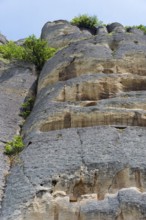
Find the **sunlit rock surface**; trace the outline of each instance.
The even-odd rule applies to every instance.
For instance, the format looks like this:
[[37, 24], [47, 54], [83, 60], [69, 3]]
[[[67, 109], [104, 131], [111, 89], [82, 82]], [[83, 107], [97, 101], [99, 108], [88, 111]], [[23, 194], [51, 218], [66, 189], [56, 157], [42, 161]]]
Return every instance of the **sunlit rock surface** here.
[[127, 32], [121, 24], [114, 23], [106, 27], [97, 27], [97, 33], [93, 36], [89, 31], [81, 30], [65, 21], [48, 22], [43, 28], [41, 37], [48, 40], [51, 46], [60, 47], [59, 51], [44, 66], [39, 76], [35, 103], [32, 111], [22, 128], [22, 133], [26, 147], [21, 153], [11, 168], [11, 172], [7, 179], [4, 197], [2, 203], [2, 220], [98, 220], [146, 220], [146, 151], [145, 146], [146, 138], [146, 36], [143, 32], [136, 29], [131, 29]]
[[88, 33], [90, 32], [83, 30], [82, 32], [78, 27], [71, 25], [68, 21], [62, 20], [58, 20], [53, 22], [48, 22], [43, 26], [41, 35], [41, 39], [43, 39], [47, 41], [49, 45], [49, 46], [57, 48], [59, 47], [63, 47], [68, 45], [69, 43], [77, 41], [85, 38], [89, 38], [91, 37], [91, 33]]

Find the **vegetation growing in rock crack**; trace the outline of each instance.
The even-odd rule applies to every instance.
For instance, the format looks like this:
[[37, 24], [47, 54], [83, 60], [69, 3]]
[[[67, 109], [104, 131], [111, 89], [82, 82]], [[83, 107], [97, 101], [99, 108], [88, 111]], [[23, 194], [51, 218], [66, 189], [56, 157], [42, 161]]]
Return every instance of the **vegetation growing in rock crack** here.
[[29, 98], [23, 103], [21, 107], [21, 111], [20, 116], [21, 116], [25, 119], [28, 117], [33, 107], [34, 103], [34, 97], [31, 97]]
[[12, 141], [6, 143], [5, 148], [5, 149], [4, 153], [8, 155], [13, 155], [18, 153], [22, 151], [24, 147], [24, 144], [21, 136], [19, 135], [15, 135], [17, 136], [14, 136]]
[[33, 35], [27, 38], [26, 39], [22, 47], [16, 44], [12, 41], [10, 41], [6, 44], [2, 45], [0, 45], [0, 54], [3, 58], [11, 60], [13, 59], [22, 60], [34, 63], [39, 71], [41, 70], [45, 62], [55, 54], [56, 50], [55, 48], [48, 47], [47, 42], [44, 40], [38, 39]]
[[78, 26], [80, 28], [94, 28], [98, 26], [103, 24], [103, 22], [98, 19], [97, 16], [90, 16], [86, 14], [82, 14], [84, 15], [80, 15], [72, 19], [71, 24]]

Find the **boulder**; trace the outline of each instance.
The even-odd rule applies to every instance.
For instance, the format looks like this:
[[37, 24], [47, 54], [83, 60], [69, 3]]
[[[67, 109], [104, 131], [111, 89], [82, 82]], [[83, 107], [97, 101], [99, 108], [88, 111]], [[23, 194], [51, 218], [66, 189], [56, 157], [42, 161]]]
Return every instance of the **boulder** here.
[[24, 39], [20, 39], [15, 42], [17, 46], [18, 45], [19, 46], [23, 46], [26, 39], [25, 37]]
[[67, 46], [69, 43], [80, 40], [82, 39], [91, 37], [91, 33], [90, 33], [87, 31], [79, 31], [81, 30], [77, 27], [72, 25], [68, 22], [64, 20], [59, 20], [52, 22], [48, 22], [43, 26], [41, 34], [41, 39], [42, 39], [46, 40], [51, 47], [59, 48]]
[[114, 31], [126, 32], [125, 31], [125, 29], [123, 25], [117, 22], [113, 22], [115, 23], [108, 24], [107, 27], [108, 32], [110, 33]]
[[96, 34], [98, 35], [99, 34], [107, 34], [107, 28], [104, 26], [99, 26], [98, 25], [97, 30]]

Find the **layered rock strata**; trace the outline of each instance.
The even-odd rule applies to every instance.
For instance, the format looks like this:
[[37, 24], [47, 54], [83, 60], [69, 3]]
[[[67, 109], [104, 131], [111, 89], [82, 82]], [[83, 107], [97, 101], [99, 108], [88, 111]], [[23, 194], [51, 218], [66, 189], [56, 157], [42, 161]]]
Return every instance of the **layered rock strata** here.
[[16, 162], [11, 169], [11, 173], [8, 177], [2, 205], [2, 220], [69, 220], [93, 220], [97, 219], [102, 220], [142, 220], [146, 219], [146, 151], [145, 147], [146, 137], [146, 97], [146, 36], [143, 32], [133, 29], [126, 31], [122, 25], [115, 23], [106, 27], [99, 27], [95, 36], [90, 33], [82, 31], [66, 22], [60, 21], [46, 24], [42, 31], [42, 38], [49, 40], [51, 46], [61, 47], [54, 57], [47, 61], [39, 77], [36, 100], [32, 111], [22, 129], [23, 138], [26, 146]]

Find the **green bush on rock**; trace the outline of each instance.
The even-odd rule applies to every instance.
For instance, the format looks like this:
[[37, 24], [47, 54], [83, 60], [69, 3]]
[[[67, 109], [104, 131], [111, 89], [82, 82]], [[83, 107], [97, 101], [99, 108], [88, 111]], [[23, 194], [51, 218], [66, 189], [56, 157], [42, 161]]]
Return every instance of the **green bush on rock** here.
[[25, 50], [23, 47], [16, 45], [13, 41], [9, 41], [7, 44], [1, 45], [0, 46], [0, 53], [4, 59], [10, 59], [8, 60], [15, 59], [19, 59], [19, 60], [23, 59]]
[[145, 26], [141, 24], [141, 25], [135, 27], [141, 30], [146, 34], [146, 26]]
[[98, 20], [97, 16], [88, 16], [87, 14], [83, 14], [83, 15], [78, 16], [72, 19], [71, 24], [78, 26], [80, 28], [95, 28], [95, 27], [103, 24], [103, 22], [99, 20]]
[[26, 39], [22, 47], [16, 44], [12, 41], [10, 41], [6, 44], [2, 45], [0, 45], [0, 55], [5, 59], [11, 60], [13, 59], [22, 60], [34, 63], [39, 71], [41, 70], [45, 62], [55, 54], [56, 50], [55, 48], [48, 47], [47, 42], [44, 40], [38, 39], [33, 35], [27, 38]]
[[15, 135], [17, 136], [14, 136], [12, 141], [11, 142], [7, 142], [5, 146], [5, 150], [4, 153], [8, 155], [11, 155], [16, 154], [23, 150], [24, 146], [22, 138], [20, 135]]
[[24, 56], [24, 60], [29, 61], [35, 64], [38, 70], [41, 70], [46, 60], [47, 60], [53, 56], [55, 54], [56, 50], [57, 49], [48, 47], [47, 42], [44, 40], [38, 39], [33, 35], [32, 35], [25, 40], [24, 45], [25, 51]]

